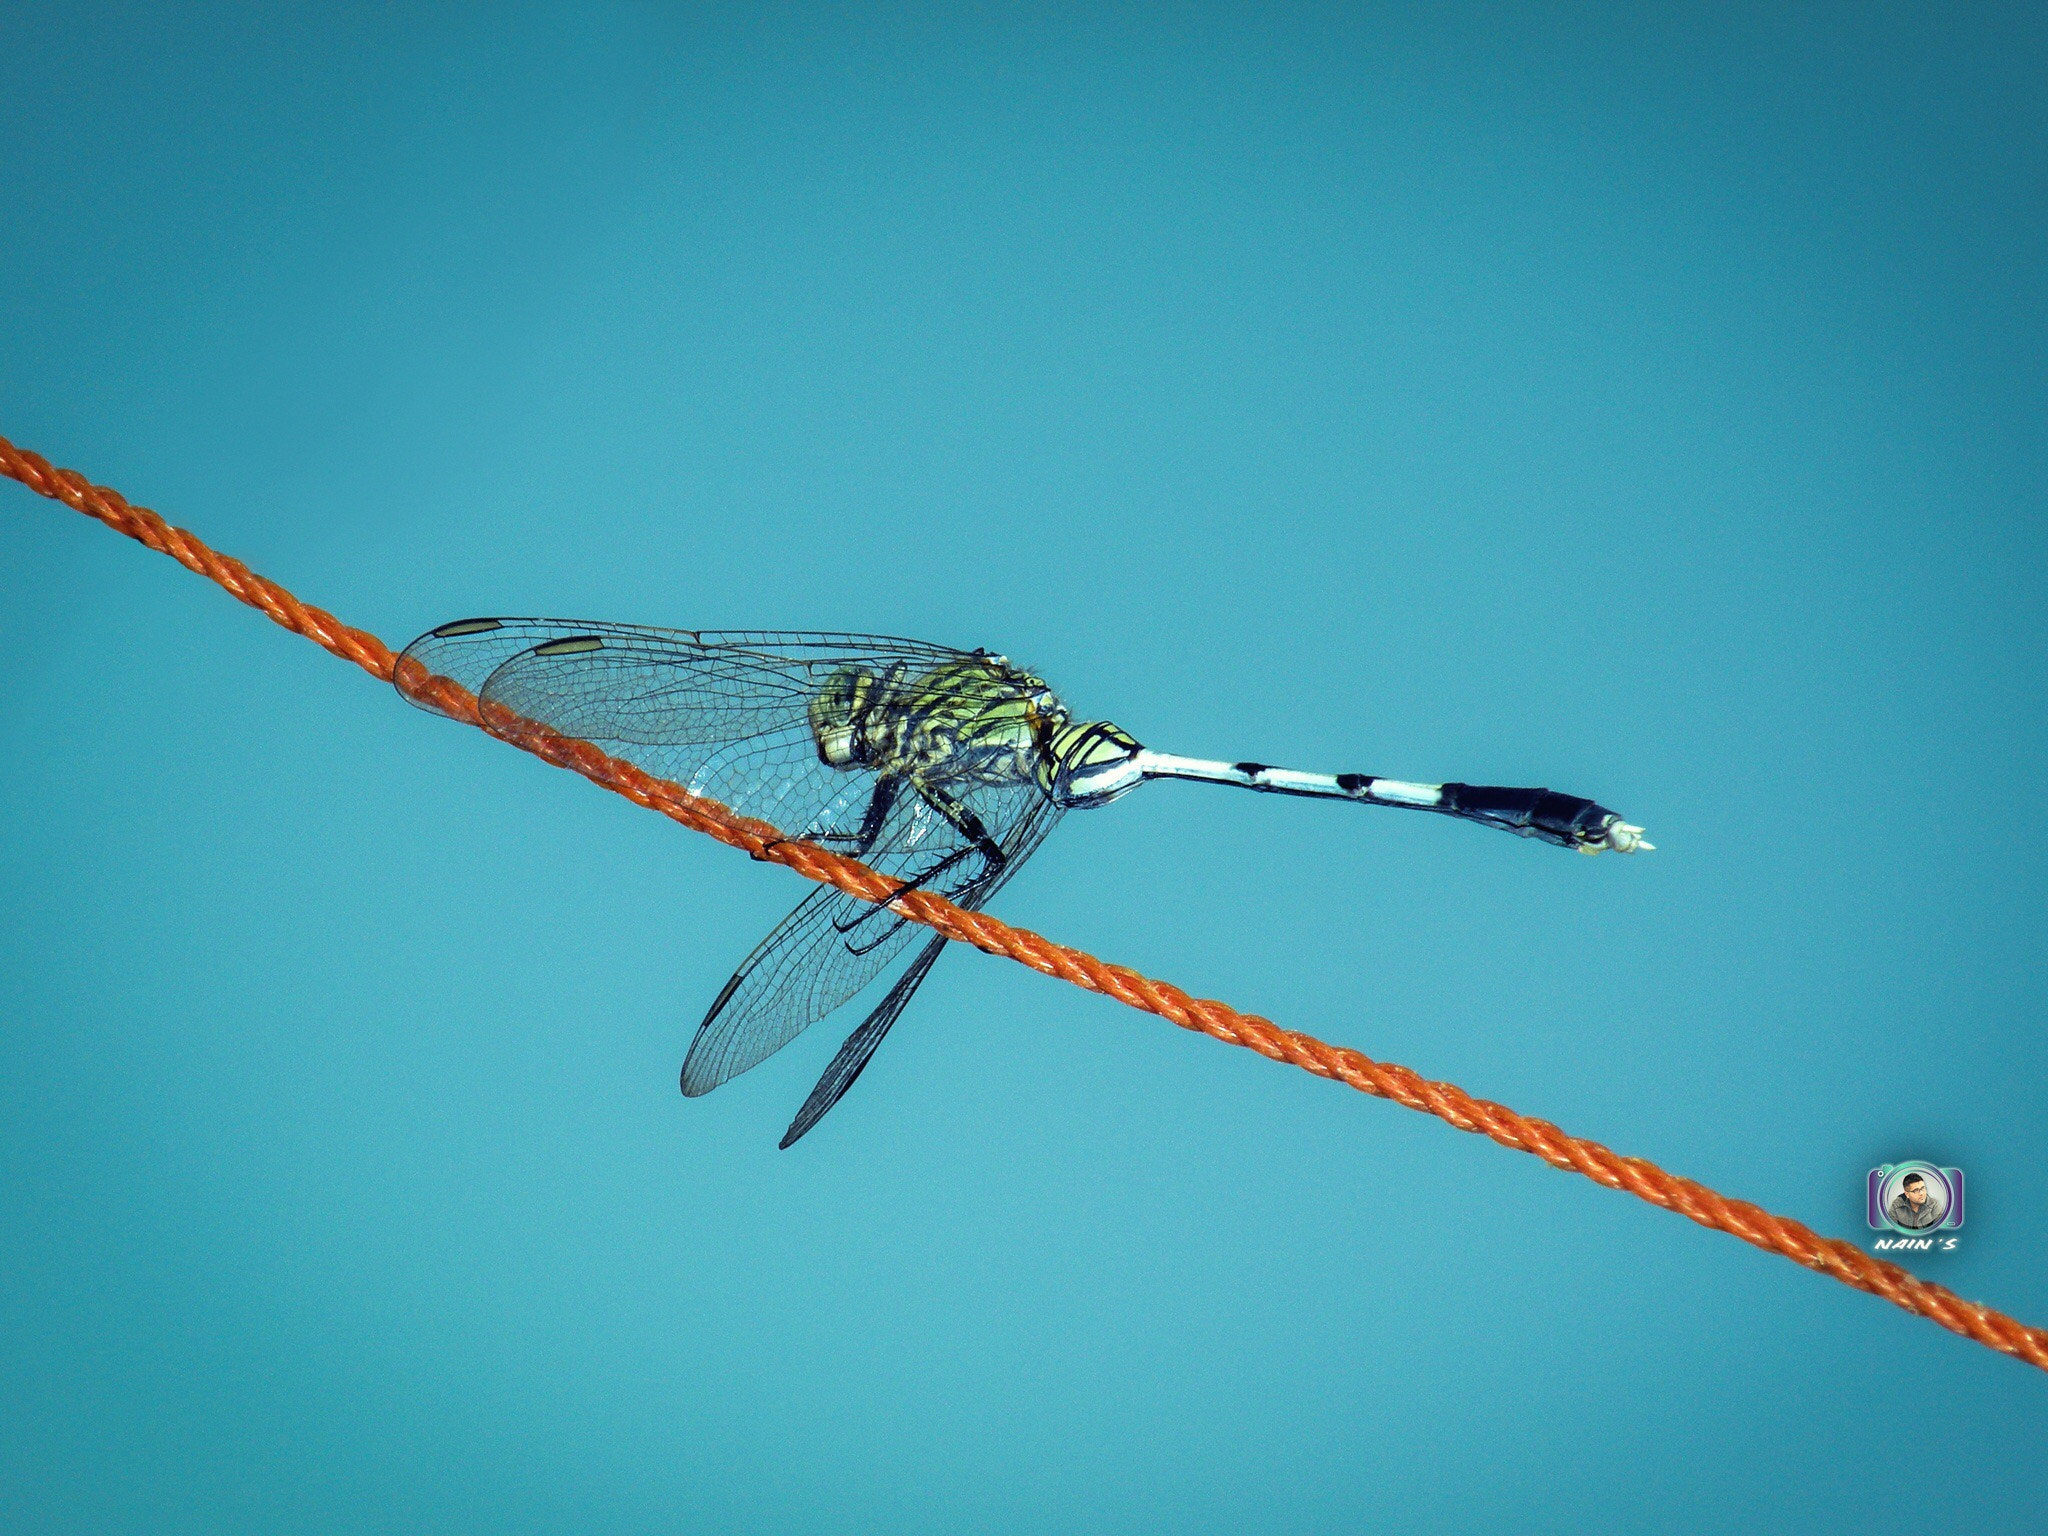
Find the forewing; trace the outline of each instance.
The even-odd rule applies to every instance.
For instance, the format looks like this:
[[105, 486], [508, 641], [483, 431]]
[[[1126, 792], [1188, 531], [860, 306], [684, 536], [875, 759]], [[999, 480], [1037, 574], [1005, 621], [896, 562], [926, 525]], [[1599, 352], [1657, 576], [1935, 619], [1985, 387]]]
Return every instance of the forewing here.
[[729, 980], [700, 1026], [682, 1069], [682, 1093], [697, 1097], [759, 1064], [817, 1020], [874, 981], [914, 937], [909, 924], [863, 950], [848, 946], [844, 929], [857, 923], [867, 903], [837, 890], [822, 887], [813, 892], [758, 945]]
[[897, 637], [816, 632], [692, 631], [574, 619], [488, 617], [459, 620], [438, 627], [414, 640], [403, 653], [435, 673], [458, 681], [474, 695], [493, 670], [521, 652], [547, 642], [592, 636], [620, 644], [640, 643], [652, 649], [670, 647], [685, 659], [704, 649], [733, 652], [775, 669], [823, 663], [825, 673], [852, 660], [907, 660], [933, 667], [964, 654], [956, 649]]
[[731, 631], [701, 633], [584, 621], [541, 619], [476, 619], [442, 626], [412, 643], [405, 654], [430, 670], [461, 683], [480, 699], [572, 737], [794, 835], [843, 844], [839, 834], [855, 828], [873, 781], [866, 772], [837, 770], [819, 761], [808, 717], [809, 702], [836, 670], [853, 665], [876, 674], [920, 675], [962, 653], [926, 643], [875, 636]]
[[[882, 975], [922, 929], [899, 914], [832, 889], [814, 892], [747, 958], [711, 1007], [694, 1040], [682, 1073], [683, 1093], [696, 1097], [754, 1066]], [[1058, 818], [1059, 811], [1028, 785], [976, 792], [969, 802], [1004, 854], [1003, 866], [991, 873], [984, 858], [951, 824], [909, 793], [892, 810], [881, 843], [866, 859], [870, 866], [972, 909], [980, 906], [1014, 873]], [[899, 1010], [917, 983], [911, 980], [896, 1003]]]

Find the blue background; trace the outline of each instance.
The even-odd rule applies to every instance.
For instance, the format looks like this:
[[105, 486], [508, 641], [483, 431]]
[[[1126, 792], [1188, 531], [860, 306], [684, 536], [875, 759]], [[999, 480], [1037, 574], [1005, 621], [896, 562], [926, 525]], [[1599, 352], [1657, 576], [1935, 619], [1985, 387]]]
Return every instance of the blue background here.
[[[469, 613], [537, 612], [687, 626], [848, 627], [1003, 649], [1157, 748], [1310, 768], [1561, 787], [1644, 821], [1660, 851], [1595, 861], [1438, 819], [1163, 784], [1066, 824], [996, 905], [1012, 921], [1504, 1102], [1860, 1243], [1866, 1169], [1915, 1156], [1968, 1171], [1969, 1227], [1923, 1274], [2048, 1323], [2048, 1111], [2042, 818], [2048, 32], [2037, 7], [1513, 8], [1037, 8], [13, 9], [0, 118], [0, 432], [119, 489], [391, 642]], [[153, 554], [12, 486], [0, 518], [0, 1523], [16, 1532], [1075, 1532], [2040, 1530], [2048, 1380], [1881, 1302], [1530, 1159], [974, 953], [950, 954], [849, 1100], [792, 1153], [773, 1144], [854, 1014], [704, 1101], [677, 1096], [675, 1073], [701, 1009], [804, 886], [399, 699]]]

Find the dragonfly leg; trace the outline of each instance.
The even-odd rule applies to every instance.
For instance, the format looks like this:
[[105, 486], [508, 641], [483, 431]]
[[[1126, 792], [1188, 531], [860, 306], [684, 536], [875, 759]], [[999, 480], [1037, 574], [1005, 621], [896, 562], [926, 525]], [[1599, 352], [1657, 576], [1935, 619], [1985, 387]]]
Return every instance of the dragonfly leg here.
[[849, 845], [855, 858], [865, 857], [873, 848], [881, 833], [900, 791], [902, 779], [894, 774], [878, 778], [857, 832], [831, 829], [808, 828], [800, 835], [805, 840], [823, 843], [839, 843]]
[[[912, 891], [926, 888], [970, 855], [980, 853], [985, 867], [961, 890], [951, 893], [956, 901], [1001, 874], [1008, 862], [1007, 856], [972, 809], [956, 801], [935, 786], [919, 783], [915, 785], [920, 796], [971, 842], [906, 883], [892, 898], [891, 902]], [[893, 936], [909, 919], [892, 913], [895, 919], [878, 939], [852, 949], [859, 954]], [[887, 909], [883, 906], [871, 906], [840, 930], [849, 935]]]
[[937, 786], [919, 782], [916, 787], [921, 797], [936, 810], [982, 854], [987, 862], [986, 874], [994, 874], [1004, 868], [1008, 860], [978, 816], [967, 806], [953, 799]]
[[878, 779], [874, 793], [870, 800], [856, 845], [856, 856], [864, 856], [871, 851], [878, 839], [899, 792], [902, 780], [892, 774]]
[[[856, 945], [849, 939], [848, 947], [854, 954], [863, 954], [886, 941], [911, 920], [891, 910], [888, 904], [869, 905], [849, 922], [834, 924], [842, 934], [850, 935], [884, 914], [893, 919], [879, 936], [868, 942]], [[956, 851], [904, 884], [889, 899], [890, 903], [913, 891], [924, 889], [935, 883], [939, 878], [978, 850], [973, 847]], [[991, 872], [985, 871], [962, 888], [951, 893], [956, 898], [970, 892], [988, 879]]]

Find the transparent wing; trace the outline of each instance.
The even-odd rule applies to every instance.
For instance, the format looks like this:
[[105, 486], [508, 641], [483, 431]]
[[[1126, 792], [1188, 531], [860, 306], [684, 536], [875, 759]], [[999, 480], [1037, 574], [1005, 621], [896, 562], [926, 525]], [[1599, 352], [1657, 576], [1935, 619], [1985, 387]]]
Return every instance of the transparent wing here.
[[913, 939], [910, 926], [869, 936], [876, 941], [860, 948], [846, 943], [846, 932], [857, 926], [866, 903], [829, 887], [814, 891], [758, 945], [729, 980], [700, 1025], [682, 1069], [681, 1088], [685, 1096], [699, 1096], [759, 1064], [814, 1022], [875, 980]]
[[[882, 783], [871, 771], [834, 769], [819, 760], [808, 717], [810, 702], [834, 672], [851, 664], [880, 677], [920, 678], [968, 652], [894, 637], [815, 632], [685, 631], [577, 620], [482, 617], [443, 625], [414, 641], [403, 655], [494, 703], [796, 836], [857, 852], [870, 867], [973, 908], [985, 902], [1034, 849], [1060, 814], [1032, 784], [954, 787], [950, 799], [979, 822], [1001, 855], [994, 859], [923, 794]], [[908, 949], [917, 925], [843, 893], [821, 889], [801, 903], [740, 966], [701, 1024], [683, 1070], [683, 1092], [699, 1095], [750, 1068], [884, 974]], [[925, 960], [900, 979], [888, 1017], [892, 1021], [932, 962]], [[885, 1023], [870, 1033], [868, 1051], [886, 1029]], [[879, 829], [867, 825], [871, 811], [883, 817]]]
[[839, 1100], [852, 1085], [948, 943], [944, 937], [935, 937], [924, 947], [891, 988], [885, 998], [842, 1045], [789, 1126], [778, 1147], [786, 1150], [809, 1131]]
[[[889, 910], [830, 889], [814, 892], [761, 943], [729, 981], [702, 1022], [682, 1070], [682, 1091], [699, 1096], [756, 1065], [881, 976], [925, 929]], [[901, 816], [906, 826], [921, 814], [900, 804], [892, 811], [883, 841], [865, 862], [970, 909], [979, 908], [1013, 875], [1058, 819], [1060, 812], [1031, 787], [1009, 786], [962, 796], [1002, 850], [1003, 862], [992, 869], [985, 855], [946, 820], [925, 808], [924, 816], [938, 825], [905, 844], [892, 842]], [[894, 1003], [899, 1012], [930, 962], [925, 962]]]
[[808, 718], [809, 702], [835, 671], [851, 664], [878, 675], [920, 676], [966, 654], [950, 648], [888, 637], [798, 632], [693, 632], [584, 621], [544, 619], [473, 619], [441, 626], [411, 643], [404, 655], [458, 682], [484, 702], [495, 703], [741, 812], [770, 822], [789, 835], [834, 843], [855, 829], [874, 786], [871, 774], [834, 769], [819, 761]]
[[520, 652], [549, 642], [590, 635], [622, 644], [639, 643], [656, 652], [667, 646], [686, 665], [706, 650], [734, 652], [775, 670], [823, 662], [826, 672], [847, 661], [868, 658], [906, 659], [932, 666], [966, 654], [950, 647], [894, 637], [816, 632], [692, 631], [573, 619], [488, 617], [459, 620], [440, 626], [410, 643], [404, 654], [418, 660], [431, 671], [458, 681], [474, 694], [493, 670]]

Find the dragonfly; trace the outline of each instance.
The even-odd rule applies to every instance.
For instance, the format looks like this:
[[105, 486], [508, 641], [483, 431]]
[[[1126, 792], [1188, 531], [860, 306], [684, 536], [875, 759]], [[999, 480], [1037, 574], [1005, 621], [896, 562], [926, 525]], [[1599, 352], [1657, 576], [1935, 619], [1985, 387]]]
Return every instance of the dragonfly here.
[[[1312, 774], [1249, 761], [1208, 761], [1149, 750], [1114, 723], [1077, 719], [1042, 679], [995, 653], [872, 635], [799, 632], [693, 631], [544, 618], [472, 618], [444, 624], [413, 641], [403, 655], [466, 688], [485, 708], [502, 708], [804, 840], [844, 853], [891, 877], [968, 909], [980, 909], [1019, 869], [1066, 811], [1106, 806], [1148, 780], [1177, 779], [1449, 815], [1587, 854], [1651, 850], [1643, 829], [1593, 801], [1535, 788], [1416, 783], [1359, 773]], [[834, 1056], [780, 1141], [788, 1149], [851, 1088], [948, 943], [895, 910], [825, 886], [807, 897], [741, 963], [700, 1022], [681, 1071], [682, 1093], [699, 1097], [759, 1064], [856, 995], [892, 974], [886, 993]]]

